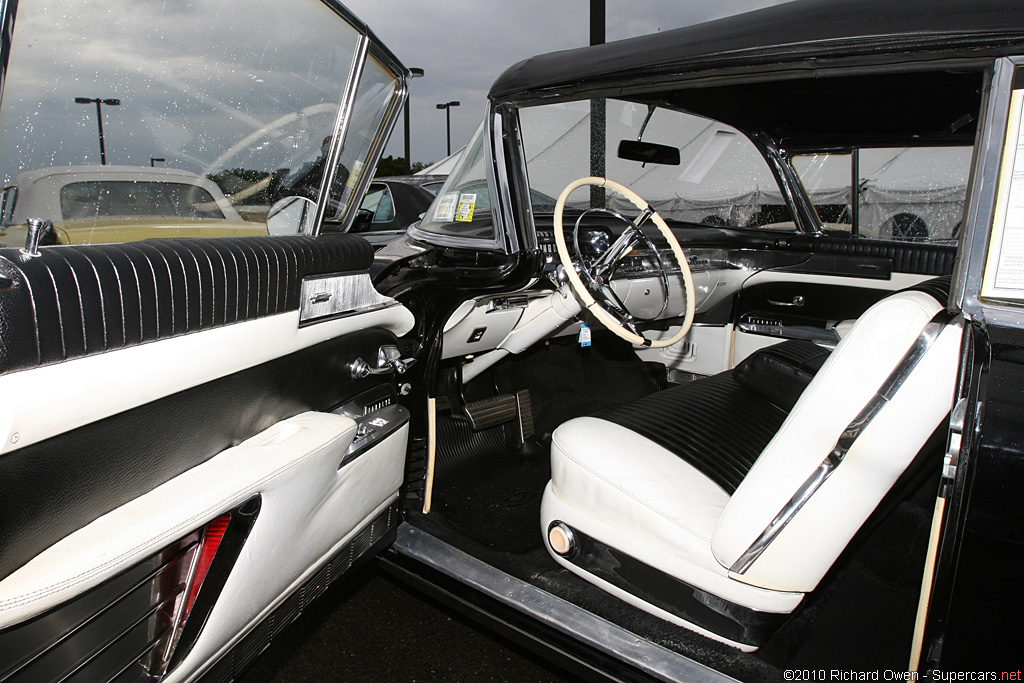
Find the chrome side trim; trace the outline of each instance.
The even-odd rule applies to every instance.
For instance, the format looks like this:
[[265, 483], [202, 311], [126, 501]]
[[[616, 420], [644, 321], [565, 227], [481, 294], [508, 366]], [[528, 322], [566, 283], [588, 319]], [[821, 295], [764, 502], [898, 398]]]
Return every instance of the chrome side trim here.
[[738, 558], [728, 571], [743, 575], [841, 463], [858, 438], [878, 413], [886, 406], [906, 380], [953, 316], [947, 310], [942, 310], [925, 326], [917, 338], [867, 404], [841, 434], [836, 444], [820, 465], [801, 486], [750, 547]]
[[397, 301], [376, 291], [368, 273], [347, 274], [305, 278], [301, 283], [299, 320], [301, 325], [321, 318], [366, 312], [399, 305]]
[[463, 583], [551, 627], [568, 634], [587, 645], [619, 659], [658, 679], [670, 682], [705, 683], [723, 683], [737, 680], [646, 640], [575, 605], [502, 572], [430, 535], [404, 522], [399, 526], [395, 546], [397, 551]]

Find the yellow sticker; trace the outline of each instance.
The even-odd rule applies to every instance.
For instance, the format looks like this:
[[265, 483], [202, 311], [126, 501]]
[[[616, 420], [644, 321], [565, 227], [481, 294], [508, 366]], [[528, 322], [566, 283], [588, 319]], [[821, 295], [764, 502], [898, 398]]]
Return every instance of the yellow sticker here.
[[461, 194], [456, 211], [455, 221], [468, 222], [472, 221], [477, 194]]
[[346, 186], [351, 189], [355, 189], [359, 181], [364, 164], [361, 160], [357, 160], [354, 164], [354, 167], [351, 172], [346, 183]]

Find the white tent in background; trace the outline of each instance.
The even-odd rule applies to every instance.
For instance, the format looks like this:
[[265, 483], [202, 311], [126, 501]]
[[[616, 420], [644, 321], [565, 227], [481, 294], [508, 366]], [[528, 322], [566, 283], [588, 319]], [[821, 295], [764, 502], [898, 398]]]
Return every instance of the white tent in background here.
[[462, 147], [452, 154], [413, 175], [447, 175], [451, 172], [465, 148], [466, 147]]

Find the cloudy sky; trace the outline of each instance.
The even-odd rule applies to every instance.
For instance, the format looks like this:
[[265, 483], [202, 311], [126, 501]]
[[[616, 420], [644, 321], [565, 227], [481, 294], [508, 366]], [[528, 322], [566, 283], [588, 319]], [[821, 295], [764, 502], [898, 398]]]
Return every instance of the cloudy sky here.
[[[99, 163], [95, 105], [84, 107], [75, 98], [118, 99], [102, 109], [109, 163], [142, 167], [154, 164], [206, 175], [233, 167], [263, 172], [302, 168], [320, 152], [320, 141], [333, 127], [335, 106], [350, 63], [356, 37], [322, 3], [273, 0], [97, 0], [70, 4], [63, 0], [34, 0], [20, 4], [3, 98], [0, 137], [0, 181], [8, 182], [20, 172], [47, 167]], [[451, 111], [453, 151], [465, 144], [482, 119], [489, 85], [510, 65], [536, 54], [585, 46], [589, 41], [589, 0], [342, 0], [357, 15], [365, 21], [406, 66], [423, 68], [427, 76], [411, 81], [412, 160], [429, 163], [446, 156], [445, 112], [436, 109], [437, 102], [460, 101]], [[696, 23], [769, 5], [781, 0], [607, 0], [607, 40], [614, 41]], [[404, 156], [401, 120], [385, 154]]]
[[[589, 43], [589, 0], [434, 0], [343, 0], [346, 5], [369, 25], [406, 66], [423, 68], [426, 76], [412, 81], [410, 105], [412, 161], [432, 162], [446, 156], [445, 111], [437, 110], [435, 104], [455, 100], [462, 106], [452, 109], [452, 149], [464, 145], [482, 119], [489, 86], [509, 66], [532, 55], [584, 46]], [[702, 22], [778, 3], [782, 0], [606, 0], [606, 37], [609, 42]], [[385, 154], [405, 155], [400, 120]]]

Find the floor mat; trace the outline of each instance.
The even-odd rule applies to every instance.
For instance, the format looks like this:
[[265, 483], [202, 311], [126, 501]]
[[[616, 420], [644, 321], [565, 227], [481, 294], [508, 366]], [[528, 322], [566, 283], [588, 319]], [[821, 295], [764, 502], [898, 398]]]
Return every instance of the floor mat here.
[[826, 608], [819, 617], [819, 621], [829, 627], [814, 630], [789, 664], [789, 668], [816, 668], [845, 669], [862, 671], [905, 670], [910, 655], [911, 639], [918, 597], [916, 592], [887, 581], [858, 563], [852, 563], [839, 579]]
[[546, 450], [541, 451], [542, 457], [525, 457], [507, 444], [503, 426], [474, 432], [467, 422], [449, 417], [440, 417], [438, 421], [439, 443], [435, 467], [433, 509], [454, 527], [480, 544], [501, 551], [519, 553], [539, 547], [541, 543], [539, 509], [542, 492], [551, 475]]

